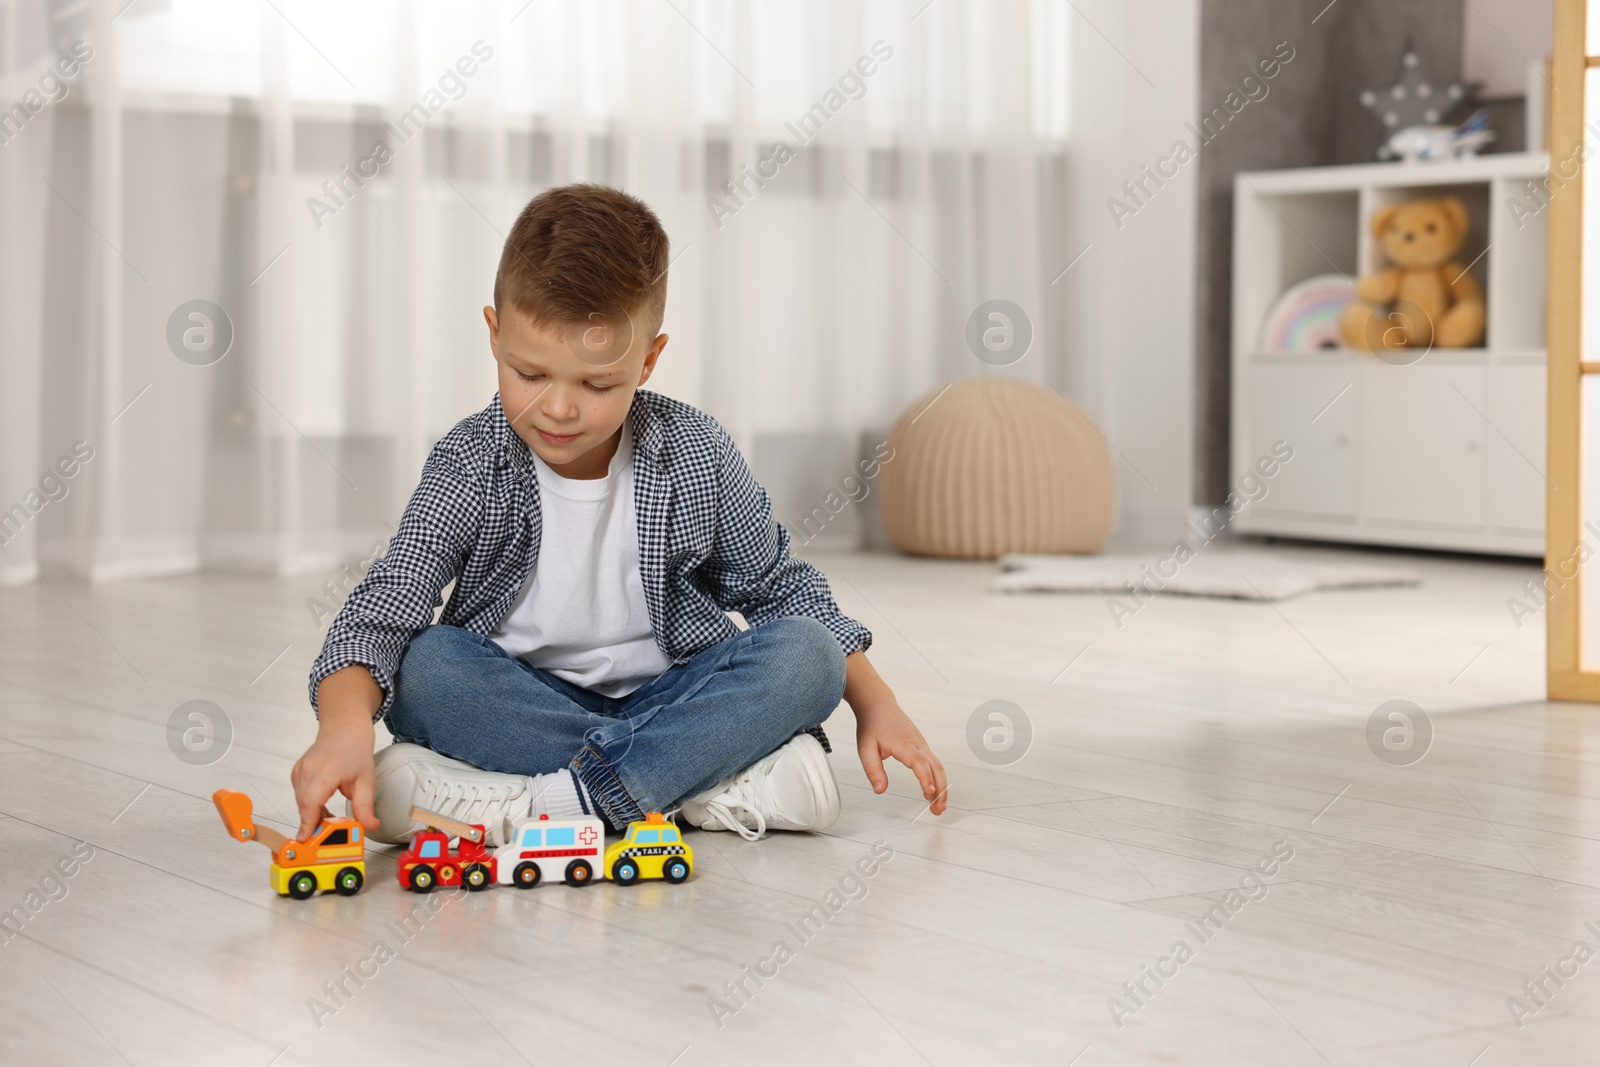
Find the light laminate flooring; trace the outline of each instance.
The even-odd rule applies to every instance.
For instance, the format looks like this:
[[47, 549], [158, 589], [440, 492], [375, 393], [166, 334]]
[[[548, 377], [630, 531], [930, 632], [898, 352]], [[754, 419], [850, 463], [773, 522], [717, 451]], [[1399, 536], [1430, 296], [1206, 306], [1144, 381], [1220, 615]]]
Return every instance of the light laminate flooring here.
[[[1101, 596], [990, 594], [991, 565], [817, 553], [843, 608], [875, 631], [871, 656], [949, 767], [952, 810], [930, 816], [908, 772], [896, 768], [889, 795], [873, 796], [856, 759], [847, 707], [829, 723], [844, 814], [825, 835], [690, 835], [700, 866], [691, 882], [416, 897], [397, 888], [392, 849], [369, 850], [369, 885], [355, 898], [279, 899], [266, 884], [267, 851], [228, 840], [209, 798], [218, 786], [249, 791], [262, 821], [288, 827], [290, 766], [315, 734], [304, 685], [322, 635], [306, 605], [324, 575], [282, 580], [212, 575], [90, 586], [63, 580], [0, 591], [0, 911], [24, 908], [19, 933], [0, 928], [0, 1061], [9, 1064], [315, 1064], [591, 1061], [634, 1064], [1215, 1064], [1479, 1066], [1594, 1063], [1600, 1054], [1600, 961], [1577, 961], [1574, 942], [1600, 952], [1600, 708], [1543, 702], [1543, 616], [1517, 626], [1506, 604], [1537, 571], [1532, 564], [1417, 555], [1400, 561], [1425, 573], [1421, 588], [1323, 593], [1275, 605], [1161, 596], [1118, 627]], [[189, 700], [213, 701], [232, 723], [226, 755], [207, 766], [181, 761], [167, 745], [168, 717]], [[1434, 734], [1426, 756], [1408, 765], [1380, 760], [1368, 743], [1368, 718], [1391, 699], [1416, 703]], [[1014, 704], [1010, 749], [989, 750], [973, 714], [990, 700]], [[82, 841], [94, 850], [69, 879], [51, 875]], [[857, 881], [849, 873], [876, 846], [894, 857]], [[1273, 877], [1239, 885], [1277, 850]], [[1377, 560], [1380, 552], [1283, 551]]]

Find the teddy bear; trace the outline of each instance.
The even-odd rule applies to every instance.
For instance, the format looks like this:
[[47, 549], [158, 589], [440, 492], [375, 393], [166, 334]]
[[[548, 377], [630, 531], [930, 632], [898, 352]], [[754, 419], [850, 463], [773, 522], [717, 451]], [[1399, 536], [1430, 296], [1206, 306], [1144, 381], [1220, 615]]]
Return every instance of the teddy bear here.
[[1484, 333], [1485, 313], [1482, 290], [1476, 279], [1452, 258], [1470, 230], [1466, 206], [1455, 196], [1390, 204], [1378, 210], [1371, 219], [1372, 232], [1393, 266], [1358, 278], [1355, 301], [1344, 308], [1340, 318], [1340, 336], [1349, 347], [1368, 351], [1412, 347], [1464, 347], [1478, 345]]

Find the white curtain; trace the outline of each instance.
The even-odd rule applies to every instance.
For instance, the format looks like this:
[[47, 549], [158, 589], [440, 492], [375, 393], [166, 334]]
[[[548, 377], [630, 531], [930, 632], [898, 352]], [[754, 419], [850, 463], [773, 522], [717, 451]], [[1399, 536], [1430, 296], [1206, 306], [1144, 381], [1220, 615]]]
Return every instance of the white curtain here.
[[[503, 237], [521, 206], [543, 187], [581, 179], [619, 185], [655, 207], [673, 240], [665, 356], [651, 386], [710, 410], [749, 452], [766, 440], [856, 439], [886, 429], [915, 397], [949, 380], [985, 372], [1067, 383], [1057, 273], [1077, 249], [1063, 223], [1074, 12], [1066, 0], [484, 0], [16, 0], [1, 4], [0, 198], [0, 581], [17, 583], [54, 570], [100, 579], [224, 567], [293, 574], [365, 555], [402, 508], [429, 445], [495, 389], [483, 318]], [[1034, 349], [1013, 367], [992, 368], [968, 352], [963, 329], [973, 307], [1000, 297], [1030, 313]]]

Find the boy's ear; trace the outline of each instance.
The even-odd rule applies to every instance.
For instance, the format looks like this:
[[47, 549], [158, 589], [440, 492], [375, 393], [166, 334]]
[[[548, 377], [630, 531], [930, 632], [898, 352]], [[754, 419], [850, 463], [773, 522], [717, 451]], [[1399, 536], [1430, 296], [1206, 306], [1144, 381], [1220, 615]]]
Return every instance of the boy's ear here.
[[498, 331], [498, 323], [497, 314], [493, 306], [487, 304], [483, 309], [484, 317], [489, 330], [491, 350], [491, 354], [497, 357]]
[[642, 373], [638, 385], [642, 386], [649, 378], [653, 372], [654, 367], [669, 338], [667, 334], [661, 333], [653, 340], [644, 357]]

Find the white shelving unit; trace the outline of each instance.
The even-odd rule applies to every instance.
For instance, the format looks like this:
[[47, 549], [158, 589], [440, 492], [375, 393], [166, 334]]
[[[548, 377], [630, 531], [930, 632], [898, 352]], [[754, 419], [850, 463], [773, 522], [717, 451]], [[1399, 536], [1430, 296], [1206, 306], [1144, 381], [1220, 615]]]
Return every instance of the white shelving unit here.
[[[1233, 294], [1231, 470], [1240, 475], [1280, 439], [1292, 444], [1295, 457], [1270, 480], [1267, 496], [1243, 509], [1231, 523], [1239, 532], [1528, 556], [1543, 556], [1545, 435], [1546, 210], [1530, 216], [1513, 210], [1513, 201], [1536, 207], [1525, 183], [1544, 178], [1546, 153], [1520, 153], [1438, 163], [1387, 163], [1238, 174], [1235, 183]], [[1415, 363], [1399, 365], [1347, 348], [1295, 354], [1261, 350], [1262, 325], [1274, 301], [1292, 285], [1315, 275], [1339, 272], [1352, 278], [1385, 265], [1368, 223], [1374, 210], [1396, 200], [1455, 194], [1469, 207], [1472, 231], [1458, 256], [1485, 287], [1487, 328], [1483, 347], [1432, 350]]]

